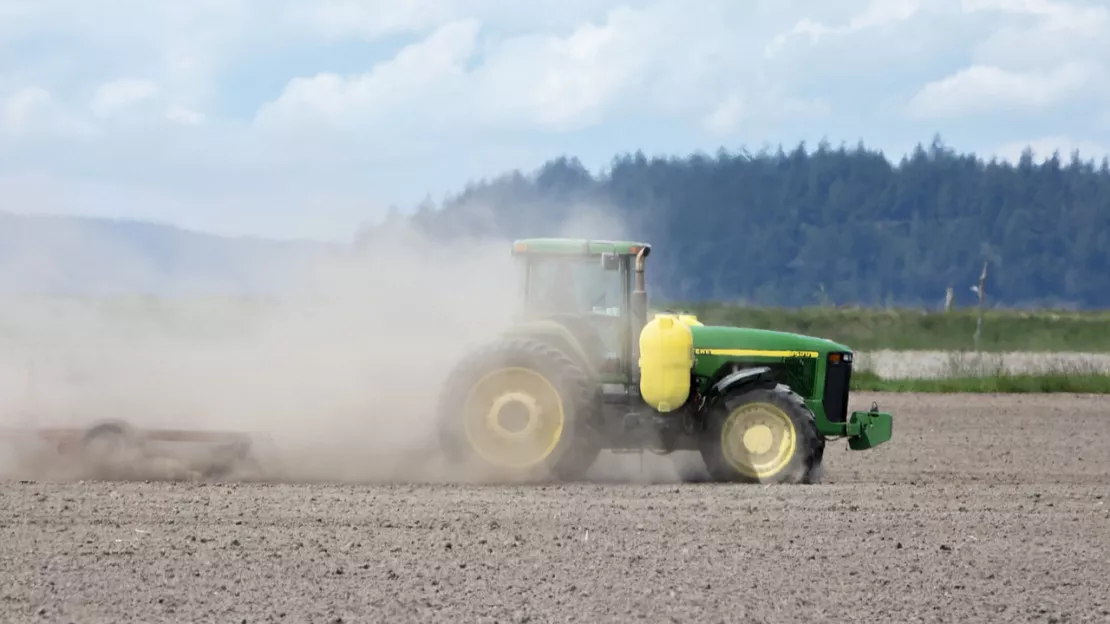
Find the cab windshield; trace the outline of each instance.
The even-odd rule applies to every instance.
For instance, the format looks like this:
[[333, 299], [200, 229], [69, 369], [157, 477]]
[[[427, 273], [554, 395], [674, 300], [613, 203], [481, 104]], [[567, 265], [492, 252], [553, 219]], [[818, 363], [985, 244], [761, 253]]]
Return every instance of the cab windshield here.
[[616, 316], [620, 316], [627, 277], [627, 262], [622, 262], [619, 269], [606, 270], [599, 257], [530, 257], [525, 262], [526, 303], [529, 311], [543, 313], [589, 313]]

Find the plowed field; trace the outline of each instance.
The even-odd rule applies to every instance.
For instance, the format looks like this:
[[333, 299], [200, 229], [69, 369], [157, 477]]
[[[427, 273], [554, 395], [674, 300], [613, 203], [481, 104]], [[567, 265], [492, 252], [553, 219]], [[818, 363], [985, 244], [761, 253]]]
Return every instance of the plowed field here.
[[791, 487], [725, 486], [669, 482], [656, 457], [647, 465], [654, 479], [640, 479], [638, 459], [605, 458], [603, 483], [517, 487], [432, 484], [383, 484], [7, 481], [0, 491], [0, 620], [12, 622], [629, 622], [919, 622], [1110, 622], [1110, 412], [1106, 398], [1055, 396], [857, 396], [853, 402], [866, 407], [874, 398], [896, 414], [895, 439], [878, 450], [854, 454], [835, 442], [828, 451], [823, 484]]

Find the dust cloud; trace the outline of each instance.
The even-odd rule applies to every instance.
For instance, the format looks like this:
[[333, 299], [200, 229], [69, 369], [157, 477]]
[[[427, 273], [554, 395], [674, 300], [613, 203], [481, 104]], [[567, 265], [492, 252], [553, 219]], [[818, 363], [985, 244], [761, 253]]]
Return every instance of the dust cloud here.
[[[281, 297], [192, 296], [213, 285], [202, 279], [173, 285], [178, 297], [7, 297], [0, 318], [0, 427], [85, 427], [103, 419], [122, 419], [138, 427], [251, 432], [258, 466], [240, 478], [359, 481], [466, 479], [448, 470], [438, 456], [434, 433], [434, 408], [440, 385], [456, 361], [476, 344], [492, 338], [511, 321], [518, 305], [522, 276], [511, 259], [508, 238], [431, 240], [402, 219], [380, 225], [361, 245], [324, 248], [292, 260], [276, 256], [248, 267], [252, 280], [283, 286]], [[17, 275], [28, 292], [111, 272], [123, 287], [165, 287], [165, 274], [149, 264], [162, 250], [136, 251], [102, 229], [66, 228], [58, 222], [50, 255], [32, 241], [3, 255], [1, 271]], [[621, 238], [627, 232], [612, 212], [600, 206], [574, 206], [560, 228], [528, 235]], [[43, 458], [44, 448], [30, 437], [0, 448], [0, 474], [18, 466], [44, 477], [74, 475], [60, 459]], [[594, 473], [601, 479], [638, 478], [670, 481], [678, 476], [670, 462], [648, 457], [602, 457]], [[144, 466], [167, 478], [196, 473], [161, 458]], [[64, 274], [58, 267], [86, 266], [88, 276]], [[240, 268], [254, 256], [235, 258]], [[225, 277], [218, 266], [209, 279]]]

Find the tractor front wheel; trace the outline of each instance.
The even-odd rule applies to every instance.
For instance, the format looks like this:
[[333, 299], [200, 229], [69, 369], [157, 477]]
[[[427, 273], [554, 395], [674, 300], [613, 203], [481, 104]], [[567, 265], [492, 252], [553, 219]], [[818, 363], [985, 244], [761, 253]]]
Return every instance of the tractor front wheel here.
[[456, 365], [440, 397], [439, 408], [440, 443], [450, 460], [475, 461], [483, 468], [482, 472], [517, 480], [553, 479], [564, 480], [581, 478], [595, 460], [601, 448], [592, 426], [598, 404], [595, 384], [581, 367], [561, 351], [541, 341], [513, 338], [498, 341], [475, 352]]
[[783, 384], [738, 389], [721, 397], [708, 413], [700, 444], [700, 451], [710, 475], [715, 481], [757, 483], [808, 483], [816, 479], [823, 458], [824, 440], [817, 430], [814, 416], [800, 396]]

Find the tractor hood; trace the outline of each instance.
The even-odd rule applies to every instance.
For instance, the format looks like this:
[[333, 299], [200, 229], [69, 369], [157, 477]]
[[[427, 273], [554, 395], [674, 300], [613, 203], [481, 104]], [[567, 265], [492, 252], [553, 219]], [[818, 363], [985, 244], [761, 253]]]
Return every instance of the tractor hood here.
[[780, 355], [778, 352], [816, 352], [821, 354], [833, 351], [850, 352], [851, 348], [830, 340], [800, 334], [760, 329], [719, 326], [691, 325], [694, 349], [698, 351], [707, 349], [722, 350], [765, 351]]

